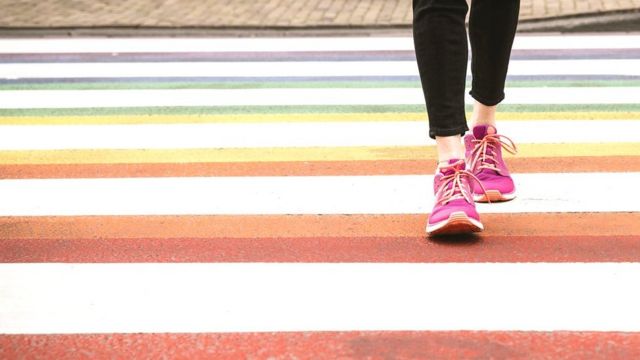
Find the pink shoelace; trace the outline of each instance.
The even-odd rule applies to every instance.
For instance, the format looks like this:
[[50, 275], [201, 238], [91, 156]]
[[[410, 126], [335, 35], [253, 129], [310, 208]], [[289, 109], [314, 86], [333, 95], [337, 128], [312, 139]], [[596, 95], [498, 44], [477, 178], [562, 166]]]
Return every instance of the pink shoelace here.
[[[486, 134], [482, 140], [471, 140], [476, 144], [472, 152], [472, 159], [470, 163], [470, 168], [474, 171], [479, 171], [485, 169], [493, 170], [499, 172], [501, 171], [496, 167], [497, 161], [494, 157], [496, 146], [499, 145], [511, 154], [517, 154], [517, 149], [515, 143], [509, 138], [503, 135], [495, 134]], [[477, 162], [480, 161], [480, 166], [476, 167]]]
[[[468, 202], [472, 203], [474, 202], [473, 198], [462, 190], [462, 184], [461, 179], [463, 176], [467, 176], [479, 184], [484, 194], [487, 195], [486, 190], [480, 180], [472, 173], [466, 170], [457, 169], [456, 165], [458, 165], [463, 161], [461, 160], [458, 162], [450, 165], [454, 170], [453, 174], [443, 176], [441, 179], [442, 182], [436, 194], [436, 202], [442, 205], [444, 205], [453, 200], [458, 199], [464, 199]], [[449, 189], [449, 185], [453, 182], [452, 186]]]

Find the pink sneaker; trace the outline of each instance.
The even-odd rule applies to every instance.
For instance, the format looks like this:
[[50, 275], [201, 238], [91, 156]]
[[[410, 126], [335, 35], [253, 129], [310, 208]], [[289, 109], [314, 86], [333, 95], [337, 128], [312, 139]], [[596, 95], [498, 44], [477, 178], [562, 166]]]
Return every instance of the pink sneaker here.
[[502, 148], [514, 155], [517, 151], [516, 147], [512, 140], [505, 136], [497, 134], [496, 127], [489, 125], [478, 125], [473, 128], [472, 131], [464, 136], [464, 140], [466, 152], [466, 159], [469, 169], [480, 181], [484, 189], [478, 186], [473, 186], [473, 197], [476, 202], [491, 202], [508, 201], [515, 198], [515, 186], [510, 174], [502, 157]]
[[465, 233], [470, 232], [478, 232], [484, 229], [476, 210], [472, 195], [470, 184], [470, 178], [479, 183], [479, 180], [470, 172], [465, 170], [465, 162], [461, 159], [451, 159], [448, 166], [441, 167], [436, 174], [434, 180], [435, 205], [429, 217], [426, 229], [428, 235]]

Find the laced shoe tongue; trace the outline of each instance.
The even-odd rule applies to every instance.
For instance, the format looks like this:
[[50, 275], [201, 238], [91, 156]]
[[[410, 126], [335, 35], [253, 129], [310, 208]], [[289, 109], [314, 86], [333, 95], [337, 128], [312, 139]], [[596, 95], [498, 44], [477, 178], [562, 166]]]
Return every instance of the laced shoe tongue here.
[[465, 163], [459, 159], [450, 159], [448, 162], [448, 166], [440, 168], [439, 172], [445, 176], [454, 174], [456, 170], [464, 170], [465, 168]]
[[495, 127], [490, 125], [478, 125], [473, 128], [473, 132], [474, 136], [477, 140], [481, 140], [488, 134], [497, 134], [497, 131]]
[[[474, 136], [477, 140], [482, 140], [486, 135], [490, 135], [497, 134], [497, 131], [495, 127], [491, 125], [478, 125], [473, 128], [473, 132]], [[485, 180], [483, 175], [487, 174], [489, 175], [498, 174], [498, 172], [494, 170], [487, 169], [483, 169], [480, 173], [481, 180]], [[489, 147], [487, 150], [487, 155], [494, 156], [493, 152]], [[493, 161], [487, 159], [488, 163], [494, 164]]]
[[[443, 176], [447, 176], [455, 174], [455, 172], [461, 170], [465, 170], [465, 162], [460, 159], [450, 159], [448, 162], [448, 166], [440, 167], [439, 171]], [[454, 185], [453, 180], [447, 184], [446, 188], [449, 192]], [[461, 189], [457, 187], [454, 190], [452, 195], [461, 194]], [[458, 200], [453, 200], [456, 201]]]

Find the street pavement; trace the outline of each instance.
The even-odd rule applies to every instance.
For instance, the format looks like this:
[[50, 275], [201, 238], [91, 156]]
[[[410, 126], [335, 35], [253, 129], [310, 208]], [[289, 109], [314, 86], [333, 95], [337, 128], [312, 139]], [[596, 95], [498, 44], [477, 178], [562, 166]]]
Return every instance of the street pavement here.
[[[151, 27], [180, 28], [298, 28], [321, 27], [365, 27], [410, 26], [412, 17], [411, 0], [331, 0], [313, 1], [291, 0], [266, 0], [262, 1], [244, 0], [225, 1], [221, 0], [125, 0], [119, 1], [69, 0], [24, 0], [20, 1], [0, 0], [0, 27], [12, 29], [41, 28], [92, 28], [96, 27], [127, 28], [147, 28]], [[541, 20], [586, 15], [590, 16], [640, 10], [640, 0], [521, 0], [520, 20], [524, 22], [532, 20]]]
[[[520, 151], [507, 159], [516, 181], [519, 196], [509, 203], [477, 205], [487, 229], [479, 235], [430, 240], [425, 235], [426, 219], [433, 205], [434, 142], [427, 137], [427, 119], [410, 37], [266, 38], [124, 38], [0, 39], [0, 358], [347, 358], [580, 358], [631, 359], [640, 357], [640, 293], [636, 284], [640, 276], [640, 164], [640, 34], [570, 35], [518, 34], [514, 43], [503, 103], [498, 106], [499, 131], [513, 139]], [[472, 100], [467, 93], [467, 115], [470, 119]]]

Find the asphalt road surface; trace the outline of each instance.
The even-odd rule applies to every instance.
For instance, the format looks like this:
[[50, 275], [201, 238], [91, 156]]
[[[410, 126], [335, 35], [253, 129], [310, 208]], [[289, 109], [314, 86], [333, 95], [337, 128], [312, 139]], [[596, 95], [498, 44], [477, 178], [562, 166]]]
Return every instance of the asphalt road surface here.
[[[640, 34], [517, 34], [503, 101], [499, 106], [498, 131], [512, 138], [520, 151], [507, 159], [519, 193], [511, 203], [478, 205], [486, 230], [478, 235], [432, 240], [425, 236], [425, 224], [433, 202], [434, 142], [427, 137], [427, 120], [410, 37], [268, 38], [100, 38], [0, 39], [0, 358], [373, 358], [583, 358], [628, 359], [640, 357], [640, 192]], [[470, 118], [471, 99], [467, 96], [467, 114]]]

